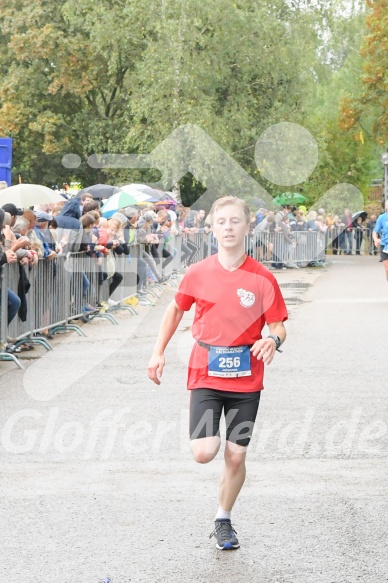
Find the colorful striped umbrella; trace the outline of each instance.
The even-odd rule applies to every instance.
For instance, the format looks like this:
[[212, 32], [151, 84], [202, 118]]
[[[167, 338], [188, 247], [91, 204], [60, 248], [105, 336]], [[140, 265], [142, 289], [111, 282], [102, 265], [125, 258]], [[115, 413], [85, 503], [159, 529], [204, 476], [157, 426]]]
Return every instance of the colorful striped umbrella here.
[[116, 212], [117, 212], [121, 209], [138, 204], [137, 200], [131, 195], [125, 192], [120, 191], [110, 197], [104, 205], [101, 210], [105, 218], [109, 218]]

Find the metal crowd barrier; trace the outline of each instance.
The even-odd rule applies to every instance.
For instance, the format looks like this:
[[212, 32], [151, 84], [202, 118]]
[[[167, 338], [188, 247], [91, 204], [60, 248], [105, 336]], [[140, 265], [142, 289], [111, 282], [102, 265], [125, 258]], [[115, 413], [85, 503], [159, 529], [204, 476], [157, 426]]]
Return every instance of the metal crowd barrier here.
[[328, 229], [326, 236], [326, 249], [334, 254], [345, 254], [350, 252], [353, 254], [367, 255], [376, 253], [376, 248], [373, 241], [372, 230], [365, 227], [361, 229], [353, 228], [349, 230], [346, 229], [339, 232], [335, 229]]
[[292, 267], [304, 267], [310, 264], [322, 262], [325, 257], [325, 234], [316, 231], [292, 232], [292, 235], [287, 239], [282, 232], [267, 232], [255, 232], [246, 239], [245, 248], [247, 253], [262, 263], [271, 265], [275, 267], [289, 266]]
[[[104, 279], [103, 273], [107, 274], [107, 261], [101, 263], [96, 259], [82, 252], [58, 256], [54, 261], [40, 260], [37, 265], [28, 267], [17, 264], [5, 264], [1, 270], [0, 345], [0, 360], [13, 360], [21, 369], [23, 367], [15, 354], [4, 351], [11, 337], [16, 348], [24, 343], [39, 343], [49, 350], [53, 347], [42, 333], [48, 331], [53, 334], [62, 330], [74, 330], [79, 334], [85, 336], [81, 328], [73, 322], [78, 319], [89, 320], [97, 317], [109, 319], [114, 325], [118, 323], [108, 309], [92, 312], [87, 305], [100, 306], [109, 299], [109, 278]], [[131, 262], [126, 255], [115, 258], [115, 271], [122, 274], [123, 279], [115, 293], [118, 301], [126, 299], [136, 294], [137, 280], [137, 265], [136, 258], [140, 253], [140, 246], [131, 246]], [[8, 288], [23, 297], [23, 321], [17, 314], [8, 326]], [[119, 308], [137, 313], [133, 306], [120, 304]], [[20, 281], [24, 281], [24, 286], [20, 288]]]

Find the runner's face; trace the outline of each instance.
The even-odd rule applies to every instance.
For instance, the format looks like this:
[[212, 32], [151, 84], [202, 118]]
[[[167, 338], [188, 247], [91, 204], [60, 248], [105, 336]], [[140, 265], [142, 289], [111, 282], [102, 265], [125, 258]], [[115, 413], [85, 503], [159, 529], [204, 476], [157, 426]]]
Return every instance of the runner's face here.
[[245, 237], [249, 231], [249, 224], [247, 224], [245, 215], [243, 209], [238, 206], [232, 205], [227, 205], [217, 210], [213, 218], [213, 232], [218, 242], [218, 245], [226, 249], [237, 247], [243, 243]]

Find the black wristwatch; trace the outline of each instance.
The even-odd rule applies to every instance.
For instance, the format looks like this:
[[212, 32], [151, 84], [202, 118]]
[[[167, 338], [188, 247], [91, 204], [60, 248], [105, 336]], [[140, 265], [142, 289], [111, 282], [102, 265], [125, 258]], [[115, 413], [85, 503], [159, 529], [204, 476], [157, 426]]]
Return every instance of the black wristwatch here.
[[284, 352], [280, 350], [281, 342], [279, 336], [270, 334], [267, 338], [270, 338], [274, 340], [276, 345], [276, 350], [279, 352]]

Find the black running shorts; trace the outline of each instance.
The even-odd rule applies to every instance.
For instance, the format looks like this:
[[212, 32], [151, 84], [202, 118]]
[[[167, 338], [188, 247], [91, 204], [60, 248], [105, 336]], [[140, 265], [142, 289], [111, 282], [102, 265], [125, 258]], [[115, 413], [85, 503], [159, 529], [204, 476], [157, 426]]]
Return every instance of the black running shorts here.
[[383, 249], [384, 247], [385, 246], [380, 246], [380, 255], [381, 261], [387, 261], [388, 259], [388, 253], [384, 253]]
[[222, 411], [224, 410], [226, 425], [226, 439], [241, 446], [248, 446], [251, 438], [259, 404], [261, 391], [244, 393], [224, 391], [205, 388], [191, 390], [190, 405], [190, 439], [195, 439], [213, 436], [219, 436], [220, 432], [219, 428]]

